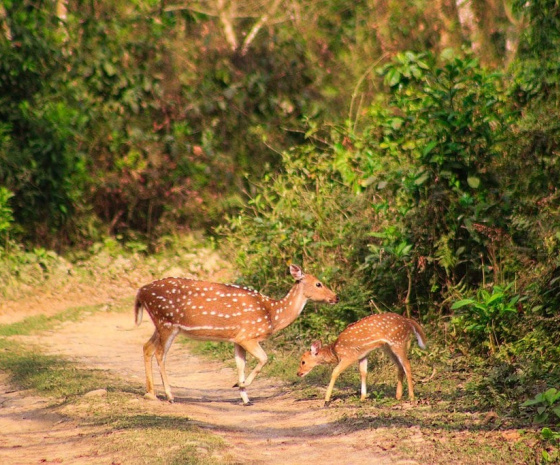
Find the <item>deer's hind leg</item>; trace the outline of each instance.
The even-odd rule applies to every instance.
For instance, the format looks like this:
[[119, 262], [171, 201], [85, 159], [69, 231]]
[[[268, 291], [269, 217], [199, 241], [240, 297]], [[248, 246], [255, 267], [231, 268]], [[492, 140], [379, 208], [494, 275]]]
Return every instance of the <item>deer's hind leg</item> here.
[[169, 402], [173, 402], [174, 399], [171, 393], [170, 385], [167, 376], [165, 365], [166, 357], [167, 353], [179, 331], [179, 328], [173, 328], [165, 327], [159, 329], [159, 343], [156, 348], [155, 355], [159, 368], [166, 397]]
[[[409, 400], [413, 401], [415, 399], [413, 385], [411, 366], [408, 357], [408, 344], [397, 345], [391, 348], [395, 356], [398, 360], [401, 368], [405, 375], [407, 380]], [[400, 375], [402, 385], [402, 379], [403, 377], [402, 372]], [[401, 392], [402, 394], [402, 387]]]
[[387, 346], [386, 352], [398, 368], [398, 377], [396, 399], [399, 400], [402, 398], [403, 386], [403, 380], [406, 375], [407, 380], [409, 399], [414, 401], [414, 395], [412, 378], [410, 362], [409, 362], [407, 354], [408, 347], [405, 343], [404, 345]]
[[154, 388], [152, 363], [153, 357], [155, 354], [167, 399], [172, 403], [173, 400], [165, 368], [165, 361], [166, 355], [172, 343], [178, 332], [178, 329], [174, 328], [160, 327], [155, 330], [151, 338], [145, 343], [143, 348], [146, 377], [146, 384], [147, 392], [145, 397], [152, 399], [157, 399]]
[[153, 377], [153, 369], [152, 362], [156, 349], [157, 342], [159, 339], [159, 334], [157, 329], [156, 329], [150, 339], [144, 344], [143, 349], [144, 360], [146, 379], [146, 392], [145, 397], [152, 399], [157, 399], [154, 388]]

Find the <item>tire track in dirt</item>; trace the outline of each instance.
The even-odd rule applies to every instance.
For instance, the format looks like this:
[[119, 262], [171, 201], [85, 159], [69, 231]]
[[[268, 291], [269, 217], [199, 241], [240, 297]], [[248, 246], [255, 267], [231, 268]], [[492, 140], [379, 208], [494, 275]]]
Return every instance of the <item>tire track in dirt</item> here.
[[[338, 409], [321, 409], [321, 400], [299, 401], [292, 396], [288, 386], [279, 381], [267, 378], [263, 373], [256, 379], [248, 391], [254, 406], [242, 407], [237, 390], [231, 388], [236, 379], [235, 371], [216, 361], [208, 361], [191, 354], [185, 346], [175, 343], [170, 350], [167, 361], [168, 373], [176, 402], [172, 404], [141, 399], [154, 413], [179, 415], [223, 438], [227, 445], [228, 455], [240, 463], [251, 465], [300, 465], [308, 461], [326, 464], [360, 465], [365, 464], [412, 464], [417, 462], [406, 460], [395, 450], [385, 451], [376, 444], [386, 442], [391, 432], [388, 428], [350, 430], [336, 421], [344, 414]], [[142, 346], [154, 331], [150, 321], [146, 321], [139, 327], [134, 327], [132, 314], [97, 312], [78, 322], [67, 322], [56, 330], [17, 339], [40, 345], [47, 353], [73, 360], [88, 368], [107, 370], [136, 385], [144, 383], [144, 372]], [[87, 430], [75, 434], [73, 447], [87, 448]], [[41, 420], [43, 431], [48, 429], [49, 421], [55, 433], [58, 418]], [[0, 446], [10, 445], [6, 434], [0, 428]], [[154, 379], [159, 382], [159, 375], [154, 362]], [[69, 461], [63, 463], [97, 463], [94, 461]], [[157, 392], [162, 393], [161, 382], [155, 384]], [[20, 451], [28, 445], [22, 444]]]

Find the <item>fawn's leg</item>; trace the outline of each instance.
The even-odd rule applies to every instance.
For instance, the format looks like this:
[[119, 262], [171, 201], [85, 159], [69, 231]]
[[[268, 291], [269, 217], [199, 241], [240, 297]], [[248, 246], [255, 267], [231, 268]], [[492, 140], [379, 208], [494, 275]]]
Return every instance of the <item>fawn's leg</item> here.
[[165, 368], [165, 361], [167, 353], [175, 338], [179, 331], [178, 328], [161, 327], [159, 330], [159, 339], [155, 351], [156, 360], [158, 364], [166, 396], [169, 402], [173, 402], [174, 399], [172, 395]]
[[361, 383], [361, 395], [360, 400], [363, 401], [366, 399], [367, 393], [366, 379], [367, 377], [367, 367], [368, 365], [367, 356], [366, 356], [359, 361], [359, 367]]
[[334, 369], [332, 373], [330, 382], [326, 393], [324, 406], [328, 406], [329, 405], [331, 397], [335, 382], [339, 375], [355, 361], [353, 360], [346, 360], [342, 359]]
[[[403, 371], [406, 375], [409, 394], [409, 398], [412, 402], [415, 397], [414, 395], [411, 368], [407, 353], [408, 349], [408, 345], [406, 344], [393, 347], [393, 352], [398, 359]], [[401, 379], [401, 385], [402, 383], [402, 374], [398, 373]], [[402, 387], [401, 389], [401, 395], [402, 393]]]
[[385, 353], [386, 353], [396, 366], [398, 370], [398, 374], [396, 394], [396, 399], [399, 400], [402, 398], [403, 387], [402, 383], [404, 378], [405, 373], [401, 362], [399, 357], [395, 354], [395, 347], [393, 346], [386, 345], [383, 349]]

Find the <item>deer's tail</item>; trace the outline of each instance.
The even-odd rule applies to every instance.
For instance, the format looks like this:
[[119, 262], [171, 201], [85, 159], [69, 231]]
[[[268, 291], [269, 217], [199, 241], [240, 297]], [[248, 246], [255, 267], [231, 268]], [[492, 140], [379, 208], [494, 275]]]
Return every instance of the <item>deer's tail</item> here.
[[418, 344], [421, 349], [426, 349], [426, 337], [423, 328], [415, 320], [409, 319], [409, 322], [415, 335], [417, 339]]
[[143, 313], [143, 305], [142, 301], [140, 297], [140, 292], [138, 292], [137, 296], [136, 296], [134, 308], [135, 316], [135, 321], [136, 325], [140, 325], [142, 321]]

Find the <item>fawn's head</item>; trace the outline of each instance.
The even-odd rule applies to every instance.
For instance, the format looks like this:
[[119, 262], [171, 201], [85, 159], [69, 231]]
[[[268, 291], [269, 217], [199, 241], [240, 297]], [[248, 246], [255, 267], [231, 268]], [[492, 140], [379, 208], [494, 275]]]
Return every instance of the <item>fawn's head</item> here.
[[309, 274], [304, 274], [300, 267], [292, 264], [290, 267], [290, 272], [294, 279], [301, 284], [303, 290], [303, 294], [306, 299], [319, 302], [326, 302], [332, 304], [338, 303], [339, 299], [335, 293], [329, 289], [314, 276]]
[[320, 350], [322, 347], [322, 341], [316, 341], [312, 343], [310, 350], [305, 352], [302, 356], [300, 362], [299, 368], [297, 374], [298, 377], [303, 377], [309, 373], [314, 367], [321, 364], [326, 363], [326, 361], [324, 357], [319, 354]]

